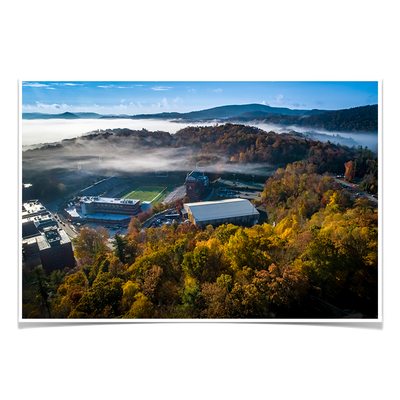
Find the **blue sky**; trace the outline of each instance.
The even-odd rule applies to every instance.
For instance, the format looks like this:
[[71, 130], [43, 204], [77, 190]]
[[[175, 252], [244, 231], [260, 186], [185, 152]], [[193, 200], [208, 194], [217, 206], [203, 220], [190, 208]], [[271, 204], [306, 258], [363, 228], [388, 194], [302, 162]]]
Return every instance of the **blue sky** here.
[[102, 114], [126, 114], [130, 115], [166, 112], [186, 112], [200, 110], [224, 105], [257, 103], [269, 105], [275, 107], [285, 107], [293, 109], [317, 109], [335, 110], [378, 103], [378, 81], [294, 82], [227, 82], [223, 81], [215, 82], [155, 82], [144, 81], [140, 82], [56, 81], [22, 81], [22, 112], [60, 113], [65, 112], [94, 112]]

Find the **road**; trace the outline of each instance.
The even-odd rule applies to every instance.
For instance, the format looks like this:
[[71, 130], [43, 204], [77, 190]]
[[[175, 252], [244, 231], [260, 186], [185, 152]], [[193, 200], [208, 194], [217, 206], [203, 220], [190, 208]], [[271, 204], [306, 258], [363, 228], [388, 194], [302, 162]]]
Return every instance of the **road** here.
[[175, 200], [181, 198], [183, 198], [186, 194], [186, 187], [187, 186], [183, 185], [176, 188], [167, 195], [163, 201], [163, 202], [167, 202], [170, 203]]
[[378, 199], [367, 193], [358, 188], [358, 185], [349, 183], [346, 181], [342, 179], [338, 178], [335, 177], [337, 176], [332, 176], [336, 182], [344, 186], [354, 190], [355, 192], [360, 194], [361, 196], [366, 198], [376, 205], [377, 207], [378, 203]]

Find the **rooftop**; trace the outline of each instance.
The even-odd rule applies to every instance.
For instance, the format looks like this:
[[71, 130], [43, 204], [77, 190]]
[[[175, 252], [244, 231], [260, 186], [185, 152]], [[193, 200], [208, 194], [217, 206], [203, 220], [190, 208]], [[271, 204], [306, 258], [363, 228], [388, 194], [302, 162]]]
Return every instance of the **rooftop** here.
[[86, 218], [104, 220], [111, 220], [109, 221], [121, 220], [121, 221], [126, 219], [129, 218], [129, 215], [104, 213], [98, 213], [89, 215], [85, 215], [85, 214], [76, 210], [76, 208], [72, 207], [73, 208], [66, 209], [66, 211], [69, 215], [70, 217], [75, 218], [80, 218], [84, 219]]
[[23, 203], [22, 208], [22, 218], [28, 218], [32, 216], [34, 215], [32, 214], [42, 214], [47, 213], [48, 215], [48, 212], [44, 206], [37, 200], [33, 200], [26, 203]]
[[249, 200], [236, 198], [227, 200], [189, 203], [184, 204], [184, 208], [188, 210], [189, 209], [196, 221], [205, 221], [225, 218], [229, 218], [254, 215], [258, 217], [259, 213], [251, 203]]
[[52, 227], [50, 228], [45, 228], [44, 233], [36, 238], [36, 240], [40, 250], [43, 250], [49, 248], [56, 243], [61, 245], [70, 242], [69, 238], [65, 231], [60, 228], [57, 229]]
[[96, 203], [119, 204], [136, 204], [141, 201], [138, 199], [128, 199], [114, 198], [110, 198], [94, 196], [85, 196], [87, 197], [82, 197], [81, 196], [80, 201], [87, 203], [93, 202]]
[[186, 179], [189, 180], [194, 180], [199, 181], [207, 179], [207, 178], [204, 174], [204, 172], [195, 170], [190, 173], [188, 173]]

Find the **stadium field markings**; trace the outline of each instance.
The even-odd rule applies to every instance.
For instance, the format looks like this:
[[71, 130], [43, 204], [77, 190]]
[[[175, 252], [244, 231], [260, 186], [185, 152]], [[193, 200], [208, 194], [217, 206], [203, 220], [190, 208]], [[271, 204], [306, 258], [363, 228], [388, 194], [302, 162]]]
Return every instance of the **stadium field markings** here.
[[[168, 189], [168, 187], [160, 186], [143, 186], [143, 185], [132, 191], [123, 197], [124, 198], [138, 199], [143, 202], [144, 201], [149, 201], [153, 202], [160, 196]], [[155, 196], [154, 198], [154, 194], [156, 194]]]

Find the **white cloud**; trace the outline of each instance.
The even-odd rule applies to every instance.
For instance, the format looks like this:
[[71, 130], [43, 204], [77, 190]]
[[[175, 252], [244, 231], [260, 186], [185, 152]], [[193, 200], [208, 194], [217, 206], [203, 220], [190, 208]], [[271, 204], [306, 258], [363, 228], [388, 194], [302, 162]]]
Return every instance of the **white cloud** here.
[[174, 104], [181, 104], [183, 100], [179, 97], [178, 97], [173, 100]]
[[157, 86], [150, 88], [155, 91], [166, 91], [170, 89], [172, 89], [172, 87], [160, 86]]
[[269, 104], [264, 100], [260, 103], [263, 105], [269, 106]]
[[47, 84], [37, 83], [35, 83], [23, 82], [23, 86], [27, 87], [40, 88], [55, 90], [56, 89]]
[[193, 89], [189, 89], [188, 92], [191, 93], [195, 93], [196, 91], [196, 89], [192, 88]]
[[37, 101], [36, 101], [35, 105], [29, 104], [22, 104], [22, 112], [33, 112], [50, 113], [48, 114], [57, 113], [61, 113], [69, 111], [70, 112], [85, 112], [92, 111], [92, 109], [89, 109], [85, 106], [72, 106], [64, 103], [60, 104], [56, 103], [49, 104]]
[[161, 100], [162, 101], [155, 104], [152, 104], [153, 107], [160, 108], [169, 108], [169, 105], [166, 98], [165, 97]]
[[61, 110], [62, 108], [62, 106], [56, 103], [52, 104], [47, 104], [36, 101], [36, 105], [38, 109], [45, 110], [50, 110], [48, 111], [57, 110]]
[[101, 88], [105, 88], [106, 89], [116, 87], [113, 85], [100, 85], [97, 87]]
[[84, 84], [70, 83], [66, 83], [62, 82], [64, 83], [52, 83], [52, 85], [67, 86], [81, 86]]
[[282, 104], [285, 100], [289, 100], [290, 99], [285, 99], [284, 95], [280, 94], [275, 97], [275, 102], [278, 104]]
[[292, 108], [303, 108], [308, 106], [305, 103], [292, 101], [292, 100], [286, 97], [282, 94], [278, 94], [274, 99], [274, 105], [282, 106]]
[[224, 90], [220, 88], [216, 88], [218, 89], [213, 89], [212, 92], [216, 93], [220, 93]]

